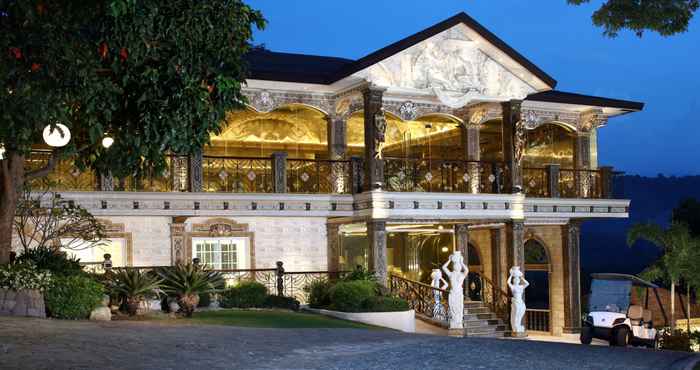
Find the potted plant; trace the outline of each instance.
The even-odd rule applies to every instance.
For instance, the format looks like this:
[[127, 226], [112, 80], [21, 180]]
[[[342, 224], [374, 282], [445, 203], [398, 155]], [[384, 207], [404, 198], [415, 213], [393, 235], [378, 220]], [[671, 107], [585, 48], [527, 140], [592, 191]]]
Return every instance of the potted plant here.
[[199, 294], [214, 293], [224, 288], [225, 282], [221, 274], [217, 272], [209, 270], [202, 266], [193, 264], [177, 264], [176, 266], [163, 268], [157, 271], [163, 281], [163, 291], [167, 294], [176, 298], [182, 313], [187, 317], [191, 317], [199, 302]]
[[126, 268], [122, 269], [117, 269], [109, 273], [108, 286], [111, 295], [117, 295], [125, 300], [127, 312], [130, 316], [136, 315], [140, 306], [145, 299], [150, 296], [156, 295], [161, 286], [162, 281], [158, 274], [148, 271], [143, 271], [133, 268]]

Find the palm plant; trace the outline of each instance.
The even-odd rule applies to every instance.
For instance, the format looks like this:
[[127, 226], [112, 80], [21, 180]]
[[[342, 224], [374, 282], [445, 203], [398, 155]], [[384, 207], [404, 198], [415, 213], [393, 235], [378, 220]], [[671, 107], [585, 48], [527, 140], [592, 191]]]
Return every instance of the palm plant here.
[[191, 264], [177, 264], [176, 266], [163, 268], [158, 271], [159, 275], [163, 280], [163, 291], [169, 295], [176, 297], [182, 311], [186, 317], [191, 317], [199, 302], [199, 294], [213, 293], [223, 289], [225, 285], [225, 281], [220, 273], [209, 270], [202, 266]]
[[122, 269], [117, 269], [109, 273], [107, 284], [107, 288], [111, 295], [117, 295], [125, 300], [127, 311], [131, 316], [136, 315], [139, 305], [148, 297], [157, 295], [162, 282], [158, 275], [150, 271], [143, 271], [133, 268], [124, 268]]
[[688, 262], [697, 247], [697, 240], [693, 238], [685, 224], [674, 222], [666, 230], [658, 225], [649, 223], [633, 225], [628, 231], [627, 239], [628, 245], [633, 246], [637, 240], [644, 239], [661, 248], [662, 254], [653, 264], [643, 271], [641, 275], [649, 280], [660, 280], [670, 283], [671, 289], [671, 330], [675, 330], [675, 288], [681, 279], [689, 281], [693, 274], [693, 270], [697, 271], [697, 266], [691, 266]]

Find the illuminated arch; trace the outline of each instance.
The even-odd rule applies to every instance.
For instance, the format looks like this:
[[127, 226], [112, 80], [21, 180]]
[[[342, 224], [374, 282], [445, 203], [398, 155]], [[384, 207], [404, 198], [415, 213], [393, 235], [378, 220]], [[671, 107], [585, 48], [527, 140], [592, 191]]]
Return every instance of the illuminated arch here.
[[523, 167], [530, 167], [541, 168], [548, 164], [558, 164], [563, 168], [573, 168], [574, 162], [575, 130], [569, 125], [565, 123], [557, 121], [550, 121], [535, 128], [536, 129], [526, 131], [526, 146], [523, 157]]

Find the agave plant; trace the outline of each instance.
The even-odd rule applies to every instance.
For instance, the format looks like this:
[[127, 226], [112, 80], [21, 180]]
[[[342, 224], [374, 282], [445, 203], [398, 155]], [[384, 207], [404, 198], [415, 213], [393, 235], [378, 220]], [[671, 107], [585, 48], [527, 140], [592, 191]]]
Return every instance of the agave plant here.
[[163, 291], [169, 295], [176, 297], [183, 313], [187, 317], [191, 317], [199, 302], [199, 295], [203, 294], [216, 292], [220, 290], [226, 285], [222, 275], [217, 272], [209, 270], [202, 266], [191, 264], [177, 264], [176, 266], [163, 268], [159, 270], [159, 274], [163, 280]]
[[150, 271], [142, 271], [138, 269], [130, 268], [116, 269], [109, 273], [109, 277], [107, 283], [107, 287], [111, 295], [117, 295], [123, 298], [126, 302], [127, 312], [132, 316], [136, 314], [139, 306], [145, 298], [157, 295], [160, 290], [162, 281], [158, 275]]

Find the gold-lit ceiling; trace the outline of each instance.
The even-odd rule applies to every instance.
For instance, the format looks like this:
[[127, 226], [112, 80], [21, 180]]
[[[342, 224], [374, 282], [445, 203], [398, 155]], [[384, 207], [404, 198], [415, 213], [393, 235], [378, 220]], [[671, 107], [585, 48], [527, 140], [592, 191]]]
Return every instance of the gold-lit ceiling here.
[[573, 168], [574, 162], [574, 134], [569, 130], [556, 124], [544, 124], [533, 130], [528, 130], [526, 134], [526, 148], [524, 153], [523, 164], [526, 167], [541, 167], [547, 164], [559, 164], [564, 168]]

